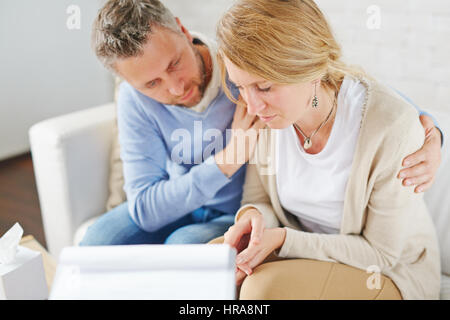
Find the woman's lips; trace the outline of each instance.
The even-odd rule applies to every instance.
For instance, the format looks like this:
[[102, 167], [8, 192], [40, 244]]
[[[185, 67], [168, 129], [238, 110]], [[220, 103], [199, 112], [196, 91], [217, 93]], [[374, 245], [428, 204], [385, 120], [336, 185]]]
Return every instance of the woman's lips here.
[[275, 118], [277, 116], [275, 115], [271, 116], [259, 116], [260, 119], [264, 122], [269, 122]]

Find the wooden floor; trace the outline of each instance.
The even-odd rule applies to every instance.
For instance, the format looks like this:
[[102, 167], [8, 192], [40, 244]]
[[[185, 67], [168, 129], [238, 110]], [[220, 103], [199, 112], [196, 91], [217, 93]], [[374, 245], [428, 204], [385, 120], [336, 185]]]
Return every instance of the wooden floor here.
[[41, 214], [37, 192], [32, 162], [30, 154], [25, 154], [11, 159], [0, 162], [0, 236], [13, 226], [15, 222], [19, 222], [24, 230], [24, 235], [33, 235], [40, 244], [46, 247]]

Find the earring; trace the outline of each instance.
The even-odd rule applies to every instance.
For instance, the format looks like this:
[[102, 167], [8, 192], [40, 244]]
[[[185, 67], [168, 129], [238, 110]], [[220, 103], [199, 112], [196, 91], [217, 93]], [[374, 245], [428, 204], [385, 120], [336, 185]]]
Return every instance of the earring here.
[[317, 109], [318, 107], [319, 102], [316, 91], [317, 87], [317, 84], [315, 84], [315, 90], [314, 97], [312, 101], [312, 105], [313, 109]]

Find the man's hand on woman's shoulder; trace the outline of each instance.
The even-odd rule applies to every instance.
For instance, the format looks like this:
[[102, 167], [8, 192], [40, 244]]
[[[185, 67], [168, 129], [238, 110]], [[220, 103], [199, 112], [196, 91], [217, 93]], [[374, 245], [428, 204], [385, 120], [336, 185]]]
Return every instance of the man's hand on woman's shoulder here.
[[398, 173], [398, 178], [401, 179], [404, 186], [415, 186], [414, 192], [419, 193], [424, 192], [430, 188], [434, 182], [437, 171], [441, 163], [441, 149], [442, 137], [440, 131], [436, 128], [432, 119], [426, 115], [419, 116], [426, 133], [426, 137], [423, 147], [416, 152], [406, 157], [402, 163], [404, 168]]

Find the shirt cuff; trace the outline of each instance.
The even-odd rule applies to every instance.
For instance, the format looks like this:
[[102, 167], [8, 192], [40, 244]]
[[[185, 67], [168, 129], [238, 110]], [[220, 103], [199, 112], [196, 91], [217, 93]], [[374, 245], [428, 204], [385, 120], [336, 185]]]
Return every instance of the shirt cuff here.
[[283, 258], [287, 258], [289, 257], [289, 253], [294, 242], [294, 236], [293, 234], [294, 230], [286, 227], [285, 226], [286, 234], [285, 240], [282, 246], [279, 250], [277, 254], [279, 257]]
[[201, 164], [192, 168], [193, 174], [194, 184], [206, 195], [211, 198], [221, 189], [226, 185], [232, 181], [232, 179], [227, 177], [218, 167], [215, 161], [214, 156], [210, 156]]
[[247, 204], [241, 207], [237, 212], [235, 218], [235, 222], [237, 222], [245, 213], [248, 209], [252, 208], [256, 209], [262, 214], [265, 224], [265, 228], [275, 228], [279, 226], [280, 224], [278, 220], [275, 215], [271, 206], [265, 203], [259, 203], [257, 204]]

